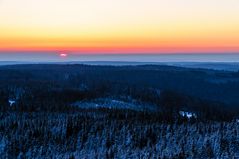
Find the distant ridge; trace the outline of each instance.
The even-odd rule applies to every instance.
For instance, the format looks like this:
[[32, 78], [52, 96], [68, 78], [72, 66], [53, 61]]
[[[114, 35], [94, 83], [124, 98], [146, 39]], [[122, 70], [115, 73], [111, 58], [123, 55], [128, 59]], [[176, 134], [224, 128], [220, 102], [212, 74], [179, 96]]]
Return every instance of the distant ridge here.
[[211, 69], [216, 70], [235, 71], [239, 71], [239, 62], [144, 62], [124, 61], [76, 61], [56, 62], [42, 62], [16, 61], [0, 61], [0, 66], [12, 65], [27, 64], [71, 64], [69, 65], [78, 64], [90, 65], [109, 66], [128, 66], [147, 65], [163, 65], [181, 67], [190, 68], [194, 68]]
[[3, 65], [11, 65], [24, 64], [32, 64], [32, 62], [16, 61], [0, 61], [0, 66]]

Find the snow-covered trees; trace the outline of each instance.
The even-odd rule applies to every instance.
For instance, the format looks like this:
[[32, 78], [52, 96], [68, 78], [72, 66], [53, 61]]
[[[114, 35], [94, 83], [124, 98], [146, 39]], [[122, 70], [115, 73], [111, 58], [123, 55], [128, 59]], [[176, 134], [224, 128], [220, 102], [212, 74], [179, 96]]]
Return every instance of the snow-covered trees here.
[[1, 156], [11, 158], [42, 158], [46, 157], [59, 158], [140, 158], [197, 158], [201, 157], [206, 158], [229, 157], [229, 158], [237, 156], [239, 152], [239, 124], [235, 122], [203, 122], [166, 123], [155, 119], [154, 115], [149, 116], [143, 120], [139, 120], [141, 116], [136, 112], [113, 112], [112, 110], [104, 111], [97, 110], [74, 113], [1, 113], [0, 128], [0, 150]]
[[[126, 66], [122, 67], [102, 66], [70, 65], [20, 65], [0, 67], [0, 158], [64, 158], [68, 159], [85, 158], [185, 158], [231, 158], [239, 156], [239, 124], [238, 120], [239, 86], [238, 74], [222, 71], [185, 69], [176, 67], [158, 66]], [[223, 84], [214, 81], [224, 81]]]

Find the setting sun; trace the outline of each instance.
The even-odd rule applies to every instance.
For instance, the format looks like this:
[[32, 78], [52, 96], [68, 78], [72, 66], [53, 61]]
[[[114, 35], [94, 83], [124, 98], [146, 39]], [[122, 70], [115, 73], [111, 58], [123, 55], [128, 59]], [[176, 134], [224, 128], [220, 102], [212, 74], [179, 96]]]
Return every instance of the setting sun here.
[[67, 57], [69, 55], [65, 53], [62, 53], [58, 56], [63, 57]]

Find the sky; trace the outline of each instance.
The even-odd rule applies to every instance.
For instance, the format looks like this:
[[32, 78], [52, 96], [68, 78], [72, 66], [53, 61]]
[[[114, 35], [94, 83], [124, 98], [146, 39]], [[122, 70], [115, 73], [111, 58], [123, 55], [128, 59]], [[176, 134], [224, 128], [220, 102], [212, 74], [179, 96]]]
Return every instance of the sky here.
[[239, 53], [239, 0], [129, 0], [0, 0], [0, 52], [14, 52], [18, 51], [23, 52], [35, 51], [40, 52], [54, 52], [78, 54], [137, 54], [142, 53], [146, 54], [175, 53]]

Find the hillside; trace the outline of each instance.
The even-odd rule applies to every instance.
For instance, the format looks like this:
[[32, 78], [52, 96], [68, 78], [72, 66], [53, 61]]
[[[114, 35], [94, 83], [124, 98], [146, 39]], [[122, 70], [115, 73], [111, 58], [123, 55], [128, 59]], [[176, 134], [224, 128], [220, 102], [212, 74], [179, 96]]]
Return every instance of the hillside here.
[[152, 65], [126, 66], [99, 66], [71, 64], [64, 65], [60, 64], [36, 64], [34, 65], [12, 65], [0, 67], [0, 155], [5, 158], [66, 158], [155, 158], [231, 158], [237, 156], [239, 152], [238, 118], [239, 114], [239, 72], [221, 71], [206, 69], [194, 69], [170, 66]]

